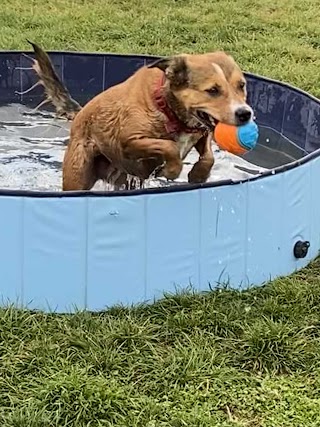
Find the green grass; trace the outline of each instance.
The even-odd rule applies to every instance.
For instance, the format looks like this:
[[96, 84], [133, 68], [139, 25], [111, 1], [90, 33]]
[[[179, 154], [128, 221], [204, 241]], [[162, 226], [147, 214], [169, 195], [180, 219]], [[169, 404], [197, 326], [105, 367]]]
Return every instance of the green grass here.
[[312, 266], [288, 278], [278, 280], [262, 288], [239, 292], [225, 289], [199, 294], [188, 292], [170, 295], [149, 306], [113, 307], [101, 313], [77, 313], [73, 315], [60, 315], [37, 313], [9, 308], [0, 310], [1, 357], [0, 370], [0, 425], [19, 427], [87, 426], [174, 427], [193, 426], [308, 427], [320, 425], [320, 329], [320, 261], [315, 261]]
[[[188, 293], [167, 297], [151, 306], [127, 309], [116, 306], [100, 314], [80, 313], [62, 316], [20, 311], [10, 308], [0, 310], [0, 427], [110, 426], [129, 427], [237, 426], [258, 427], [316, 427], [320, 425], [320, 260], [300, 273], [274, 282], [263, 288], [240, 293], [225, 289], [200, 295]], [[320, 7], [315, 0], [260, 0], [76, 0], [30, 1], [2, 0], [0, 11], [0, 49], [30, 49], [24, 39], [31, 39], [48, 49], [103, 51], [130, 53], [165, 54], [222, 49], [231, 52], [245, 70], [286, 81], [320, 96]]]

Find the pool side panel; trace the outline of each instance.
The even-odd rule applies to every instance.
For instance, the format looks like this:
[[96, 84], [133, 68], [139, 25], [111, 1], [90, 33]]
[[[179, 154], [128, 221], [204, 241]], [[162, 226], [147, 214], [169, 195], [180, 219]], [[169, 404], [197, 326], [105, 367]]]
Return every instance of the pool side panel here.
[[[24, 304], [29, 308], [40, 309], [54, 311], [81, 309], [85, 308], [87, 266], [86, 265], [86, 233], [87, 225], [86, 210], [87, 198], [79, 198], [71, 200], [67, 203], [61, 198], [36, 200], [32, 198], [25, 198], [24, 207], [24, 267], [23, 271], [24, 293]], [[1, 241], [1, 251], [5, 249]]]

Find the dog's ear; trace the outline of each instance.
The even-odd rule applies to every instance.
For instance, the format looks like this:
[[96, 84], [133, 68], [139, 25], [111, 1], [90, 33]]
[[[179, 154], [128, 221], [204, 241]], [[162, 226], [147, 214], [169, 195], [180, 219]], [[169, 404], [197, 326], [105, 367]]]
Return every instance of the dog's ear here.
[[170, 63], [171, 59], [170, 57], [165, 57], [156, 60], [147, 66], [149, 68], [158, 68], [164, 72], [165, 72]]
[[179, 56], [166, 58], [162, 58], [156, 61], [148, 66], [150, 68], [158, 68], [163, 71], [164, 71], [168, 79], [170, 80], [172, 87], [176, 88], [180, 88], [187, 85], [189, 80], [189, 72], [185, 56]]

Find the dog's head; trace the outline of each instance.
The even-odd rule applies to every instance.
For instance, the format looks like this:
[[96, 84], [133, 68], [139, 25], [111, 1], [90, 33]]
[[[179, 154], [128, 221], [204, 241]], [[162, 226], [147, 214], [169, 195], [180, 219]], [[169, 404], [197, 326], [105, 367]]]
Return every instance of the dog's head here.
[[245, 124], [252, 119], [253, 111], [246, 101], [247, 94], [246, 87], [246, 81], [241, 70], [232, 57], [223, 52], [215, 52], [206, 54], [192, 55], [181, 55], [160, 59], [149, 65], [149, 69], [156, 67], [165, 72], [166, 78], [165, 86], [170, 102], [170, 96], [176, 113], [191, 127], [196, 126], [200, 123], [206, 128], [213, 129], [217, 122], [222, 122], [226, 124], [237, 125]]

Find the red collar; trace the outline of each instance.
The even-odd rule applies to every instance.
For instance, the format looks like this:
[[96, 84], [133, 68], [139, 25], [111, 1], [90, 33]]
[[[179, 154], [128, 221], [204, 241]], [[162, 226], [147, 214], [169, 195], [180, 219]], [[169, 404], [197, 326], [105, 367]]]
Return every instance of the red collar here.
[[166, 131], [170, 134], [183, 133], [181, 132], [188, 133], [198, 133], [202, 130], [195, 128], [191, 128], [184, 124], [177, 116], [172, 110], [167, 103], [167, 102], [163, 93], [163, 89], [165, 81], [165, 75], [163, 72], [163, 76], [157, 81], [156, 87], [154, 93], [154, 100], [157, 107], [159, 111], [160, 111], [166, 116], [167, 120], [165, 124]]

